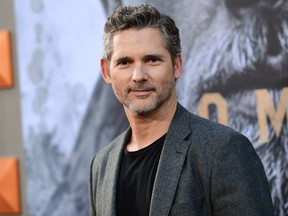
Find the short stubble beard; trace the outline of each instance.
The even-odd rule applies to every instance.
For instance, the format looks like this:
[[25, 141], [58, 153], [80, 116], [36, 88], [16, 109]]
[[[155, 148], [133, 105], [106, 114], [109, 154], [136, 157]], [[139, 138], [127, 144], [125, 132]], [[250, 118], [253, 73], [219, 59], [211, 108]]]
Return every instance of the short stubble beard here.
[[[168, 83], [164, 83], [166, 84], [161, 88], [162, 87], [159, 88], [155, 87], [155, 91], [159, 90], [160, 88], [161, 92], [160, 91], [156, 96], [156, 97], [151, 96], [149, 97], [148, 95], [147, 99], [145, 97], [142, 99], [141, 98], [138, 100], [151, 100], [146, 104], [140, 104], [141, 102], [138, 105], [138, 101], [133, 100], [121, 101], [120, 102], [125, 106], [133, 113], [137, 115], [141, 115], [141, 116], [149, 114], [156, 111], [157, 110], [164, 104], [169, 101], [169, 100], [172, 96], [175, 89], [176, 82], [174, 76], [171, 76], [171, 78]], [[129, 89], [127, 92], [129, 93]], [[145, 103], [145, 101], [142, 102]]]

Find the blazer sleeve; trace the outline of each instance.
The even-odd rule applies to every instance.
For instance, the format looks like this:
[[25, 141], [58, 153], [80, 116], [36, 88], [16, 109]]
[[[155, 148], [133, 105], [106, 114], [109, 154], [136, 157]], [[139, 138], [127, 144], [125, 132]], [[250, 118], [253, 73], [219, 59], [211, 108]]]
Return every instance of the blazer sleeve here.
[[214, 151], [213, 158], [213, 165], [211, 181], [211, 198], [214, 214], [221, 216], [225, 215], [266, 216], [274, 215], [273, 210], [273, 206], [269, 186], [262, 163], [250, 141], [244, 136], [236, 132], [225, 141], [222, 140], [221, 145], [217, 145], [217, 147]]

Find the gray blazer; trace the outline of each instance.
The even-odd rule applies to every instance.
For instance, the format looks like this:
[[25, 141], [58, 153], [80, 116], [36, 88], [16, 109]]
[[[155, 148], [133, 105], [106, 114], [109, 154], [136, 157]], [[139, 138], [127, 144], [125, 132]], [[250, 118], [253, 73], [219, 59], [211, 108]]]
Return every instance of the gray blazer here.
[[[193, 216], [207, 215], [236, 216], [258, 216], [273, 215], [273, 207], [268, 184], [262, 164], [252, 145], [247, 138], [232, 129], [194, 115], [178, 104], [177, 109], [166, 137], [156, 174], [150, 207], [150, 216], [182, 215]], [[89, 199], [90, 203], [90, 216], [116, 216], [116, 194], [117, 180], [122, 151], [131, 134], [131, 128], [124, 132], [96, 155], [92, 162], [91, 167], [89, 187], [90, 191]]]

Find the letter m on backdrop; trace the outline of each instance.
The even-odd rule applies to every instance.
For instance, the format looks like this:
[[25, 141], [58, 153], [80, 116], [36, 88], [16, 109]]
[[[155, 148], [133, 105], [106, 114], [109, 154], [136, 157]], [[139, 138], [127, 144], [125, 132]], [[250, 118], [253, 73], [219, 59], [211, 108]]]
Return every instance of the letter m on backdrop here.
[[6, 88], [11, 87], [13, 83], [12, 72], [12, 64], [11, 45], [11, 36], [9, 31], [0, 31], [0, 88]]
[[279, 137], [280, 135], [281, 130], [284, 124], [283, 124], [285, 120], [285, 115], [286, 117], [286, 121], [288, 124], [287, 120], [288, 116], [288, 88], [287, 87], [283, 88], [280, 96], [279, 103], [274, 107], [273, 101], [271, 99], [269, 95], [269, 93], [267, 89], [262, 89], [256, 90], [257, 104], [257, 110], [259, 126], [259, 131], [260, 135], [259, 137], [259, 141], [265, 143], [269, 142], [268, 129], [268, 125], [267, 118], [269, 118], [272, 128], [270, 128], [274, 130], [276, 137]]

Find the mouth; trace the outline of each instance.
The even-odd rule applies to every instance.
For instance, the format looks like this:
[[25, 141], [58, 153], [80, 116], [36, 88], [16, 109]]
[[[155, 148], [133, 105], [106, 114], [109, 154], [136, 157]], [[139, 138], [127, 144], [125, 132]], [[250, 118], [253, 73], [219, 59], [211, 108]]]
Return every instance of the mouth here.
[[269, 56], [265, 58], [265, 61], [254, 64], [254, 68], [247, 68], [241, 71], [228, 72], [223, 70], [218, 72], [212, 76], [206, 76], [200, 83], [202, 84], [198, 86], [200, 96], [201, 95], [210, 92], [218, 92], [225, 96], [229, 97], [229, 95], [240, 91], [260, 89], [264, 88], [269, 89], [281, 89], [288, 86], [288, 75], [287, 71], [288, 67], [288, 54], [274, 57]]
[[138, 88], [134, 89], [133, 88], [128, 91], [138, 98], [141, 98], [142, 99], [147, 97], [153, 93], [154, 91], [154, 89], [153, 88], [149, 88], [139, 89]]

